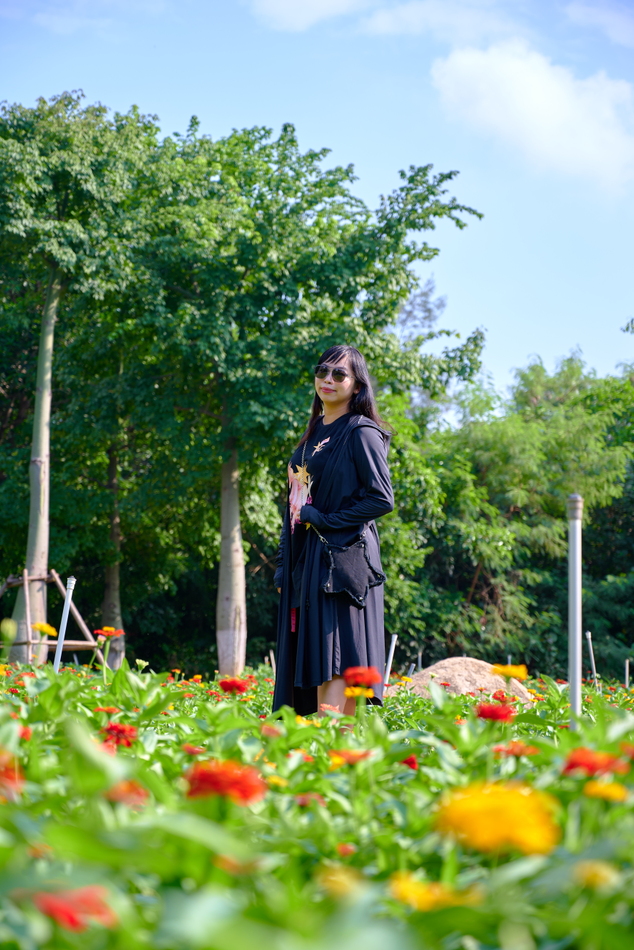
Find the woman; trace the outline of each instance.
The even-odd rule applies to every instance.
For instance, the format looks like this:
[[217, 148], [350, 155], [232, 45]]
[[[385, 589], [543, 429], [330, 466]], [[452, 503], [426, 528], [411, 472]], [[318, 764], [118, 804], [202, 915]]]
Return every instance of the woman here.
[[[278, 620], [277, 669], [273, 710], [289, 704], [302, 716], [316, 711], [324, 704], [353, 715], [356, 701], [345, 697], [342, 673], [350, 666], [375, 666], [382, 673], [385, 663], [382, 580], [379, 540], [374, 519], [393, 510], [394, 502], [387, 462], [389, 436], [381, 427], [365, 360], [354, 346], [334, 346], [323, 352], [315, 372], [315, 394], [310, 422], [288, 466], [289, 485], [288, 501], [282, 529], [275, 582], [281, 595]], [[325, 543], [346, 547], [357, 542], [364, 533], [368, 566], [360, 555], [367, 574], [359, 591], [328, 593], [321, 588], [329, 579]], [[383, 683], [374, 687], [374, 702], [382, 703]], [[339, 575], [330, 576], [333, 589]]]

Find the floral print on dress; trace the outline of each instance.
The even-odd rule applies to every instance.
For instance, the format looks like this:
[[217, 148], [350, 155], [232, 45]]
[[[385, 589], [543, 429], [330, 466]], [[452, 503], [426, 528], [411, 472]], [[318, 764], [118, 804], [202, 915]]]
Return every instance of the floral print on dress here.
[[289, 489], [289, 502], [290, 524], [291, 533], [293, 533], [296, 524], [300, 523], [300, 515], [302, 506], [308, 504], [312, 504], [311, 489], [312, 491], [313, 480], [305, 465], [295, 465], [295, 472], [290, 464], [288, 467]]
[[325, 445], [330, 441], [330, 437], [328, 437], [320, 441], [313, 449], [313, 456], [322, 450]]

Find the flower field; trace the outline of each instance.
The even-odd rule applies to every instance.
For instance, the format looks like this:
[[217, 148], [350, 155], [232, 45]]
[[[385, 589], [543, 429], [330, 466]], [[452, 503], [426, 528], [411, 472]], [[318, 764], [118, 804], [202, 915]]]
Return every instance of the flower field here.
[[433, 948], [475, 950], [618, 950], [634, 944], [634, 820], [634, 717], [630, 710], [634, 695], [616, 683], [600, 693], [584, 687], [584, 725], [575, 732], [568, 729], [567, 689], [551, 680], [532, 682], [533, 705], [513, 704], [505, 693], [456, 697], [434, 682], [429, 700], [416, 697], [406, 685], [380, 709], [359, 702], [356, 722], [331, 711], [322, 719], [270, 714], [272, 682], [265, 666], [236, 680], [184, 680], [178, 671], [157, 675], [125, 668], [107, 678], [86, 668], [32, 669], [3, 666], [0, 712], [1, 877], [0, 946], [11, 948], [212, 948], [216, 950], [330, 950], [343, 945], [354, 950]]

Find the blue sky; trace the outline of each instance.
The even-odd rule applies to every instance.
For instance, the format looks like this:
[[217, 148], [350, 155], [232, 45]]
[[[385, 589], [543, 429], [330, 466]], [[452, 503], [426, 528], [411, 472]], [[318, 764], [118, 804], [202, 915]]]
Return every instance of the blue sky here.
[[619, 330], [633, 316], [634, 106], [634, 2], [505, 0], [165, 0], [0, 0], [0, 98], [32, 104], [36, 98], [82, 87], [88, 99], [125, 111], [132, 103], [159, 116], [164, 132], [184, 131], [192, 113], [200, 117], [203, 131], [216, 137], [242, 126], [296, 123], [302, 147], [331, 147], [333, 162], [356, 165], [358, 194], [374, 207], [380, 194], [397, 186], [399, 168], [432, 162], [437, 171], [457, 169], [454, 195], [486, 215], [461, 232], [443, 224], [432, 237], [442, 252], [420, 275], [434, 275], [438, 293], [448, 297], [442, 323], [465, 334], [478, 325], [486, 329], [485, 366], [500, 389], [511, 383], [513, 370], [538, 353], [549, 368], [576, 347], [599, 373], [614, 372], [618, 362], [634, 360], [634, 339]]

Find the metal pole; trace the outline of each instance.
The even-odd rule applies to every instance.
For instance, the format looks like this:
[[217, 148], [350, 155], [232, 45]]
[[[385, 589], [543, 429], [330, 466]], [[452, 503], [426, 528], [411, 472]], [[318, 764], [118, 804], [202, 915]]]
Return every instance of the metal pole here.
[[571, 494], [567, 500], [567, 507], [569, 531], [568, 622], [568, 673], [571, 714], [571, 728], [575, 728], [575, 720], [581, 713], [582, 643], [582, 535], [581, 528], [583, 509], [583, 498], [578, 494]]
[[415, 663], [411, 663], [408, 669], [407, 676], [409, 679], [412, 675], [415, 667]]
[[590, 631], [586, 631], [585, 634], [587, 640], [590, 657], [595, 689], [599, 692], [599, 687], [597, 679], [597, 675], [592, 643], [592, 636]]
[[389, 678], [391, 670], [395, 649], [397, 638], [397, 634], [392, 634], [390, 646], [385, 671], [384, 684], [385, 686], [389, 685]]
[[629, 658], [625, 660], [625, 685], [626, 689], [629, 689], [630, 675], [630, 660]]
[[511, 654], [508, 654], [507, 657], [507, 663], [509, 666], [512, 665], [512, 658]]
[[54, 671], [58, 674], [63, 647], [66, 629], [71, 605], [72, 595], [76, 582], [76, 578], [71, 576], [67, 580], [66, 593], [56, 649], [54, 660]]
[[422, 670], [422, 650], [419, 650], [417, 656], [417, 672], [421, 672]]

